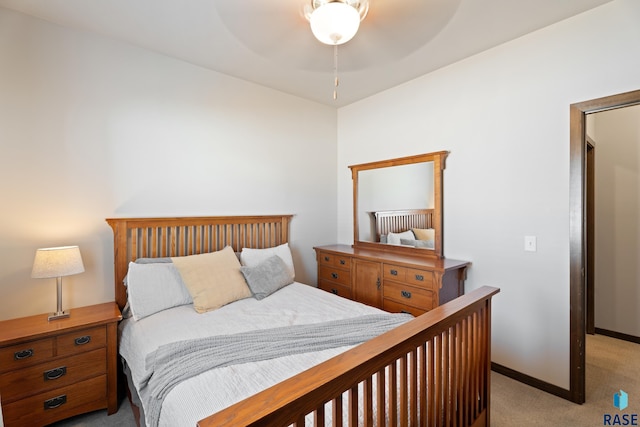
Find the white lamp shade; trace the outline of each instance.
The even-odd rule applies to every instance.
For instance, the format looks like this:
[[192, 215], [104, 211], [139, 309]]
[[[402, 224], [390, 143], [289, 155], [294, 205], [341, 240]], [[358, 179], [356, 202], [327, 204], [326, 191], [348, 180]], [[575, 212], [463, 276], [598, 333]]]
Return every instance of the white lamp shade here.
[[84, 272], [84, 268], [80, 252], [78, 246], [64, 246], [66, 247], [43, 248], [36, 251], [31, 277], [34, 278], [49, 278], [66, 276]]
[[331, 2], [323, 5], [314, 10], [310, 16], [310, 26], [313, 34], [320, 42], [330, 45], [338, 45], [346, 43], [354, 37], [358, 30], [361, 18], [359, 12], [353, 7], [347, 4], [340, 2]]

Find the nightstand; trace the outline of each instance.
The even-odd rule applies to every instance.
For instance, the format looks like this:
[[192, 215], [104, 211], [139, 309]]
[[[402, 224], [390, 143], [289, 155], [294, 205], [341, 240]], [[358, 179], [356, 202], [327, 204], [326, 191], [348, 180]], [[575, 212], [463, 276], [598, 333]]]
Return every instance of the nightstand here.
[[47, 314], [8, 320], [0, 322], [0, 393], [5, 426], [43, 426], [59, 420], [83, 413], [106, 408], [111, 415], [118, 410], [117, 389], [117, 323], [122, 317], [117, 305], [113, 302], [72, 309], [70, 318], [47, 321]]

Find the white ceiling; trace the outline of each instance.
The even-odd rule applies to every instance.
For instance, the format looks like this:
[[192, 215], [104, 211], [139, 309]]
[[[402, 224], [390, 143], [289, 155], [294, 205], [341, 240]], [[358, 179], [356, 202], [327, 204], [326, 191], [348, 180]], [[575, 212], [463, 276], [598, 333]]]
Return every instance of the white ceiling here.
[[338, 70], [340, 81], [337, 101], [333, 101], [333, 48], [319, 43], [313, 37], [301, 12], [306, 0], [0, 0], [0, 6], [15, 10], [68, 27], [105, 35], [207, 68], [308, 99], [336, 107], [343, 106], [528, 33], [601, 5], [613, 0], [370, 0], [370, 10], [355, 38], [338, 49]]

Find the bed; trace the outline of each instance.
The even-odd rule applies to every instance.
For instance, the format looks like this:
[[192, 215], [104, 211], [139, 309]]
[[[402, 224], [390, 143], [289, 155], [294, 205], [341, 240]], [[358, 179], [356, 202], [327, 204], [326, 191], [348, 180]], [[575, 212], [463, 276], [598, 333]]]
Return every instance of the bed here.
[[[407, 425], [489, 426], [490, 352], [490, 328], [491, 298], [499, 290], [487, 287], [481, 288], [416, 318], [389, 317], [377, 309], [350, 301], [294, 281], [261, 299], [246, 297], [204, 313], [194, 312], [195, 304], [180, 304], [137, 319], [124, 320], [120, 329], [120, 347], [134, 410], [140, 405], [142, 410], [140, 425], [153, 413], [160, 411], [153, 425], [244, 426]], [[135, 272], [147, 263], [157, 267], [169, 257], [178, 258], [225, 252], [270, 253], [277, 248], [287, 247], [290, 215], [261, 216], [148, 218], [106, 219], [114, 233], [115, 294], [118, 305], [125, 311], [127, 303], [127, 289], [123, 283], [131, 267]], [[240, 363], [226, 362], [160, 389], [165, 391], [164, 400], [158, 403], [146, 385], [144, 360], [166, 361], [169, 373], [173, 354], [164, 359], [154, 351], [186, 342], [193, 345], [213, 339], [236, 337], [247, 344], [246, 336], [264, 335], [271, 341], [270, 333], [296, 330], [304, 340], [310, 329], [333, 331], [328, 326], [346, 329], [362, 321], [366, 323], [372, 334], [362, 345], [346, 341], [322, 347], [324, 337], [311, 339], [314, 351], [274, 356], [270, 359], [244, 360], [244, 352], [237, 353]], [[202, 323], [220, 326], [213, 334]], [[194, 352], [182, 350], [188, 357]]]

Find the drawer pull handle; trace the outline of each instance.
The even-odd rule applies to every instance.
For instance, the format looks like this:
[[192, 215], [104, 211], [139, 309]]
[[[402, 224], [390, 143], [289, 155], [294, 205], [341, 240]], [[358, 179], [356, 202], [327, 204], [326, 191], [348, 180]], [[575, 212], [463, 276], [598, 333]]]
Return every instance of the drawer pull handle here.
[[339, 259], [341, 260], [339, 261], [341, 265], [345, 265], [346, 263], [347, 262], [343, 259]]
[[405, 290], [401, 291], [401, 296], [408, 299], [411, 299], [412, 295], [411, 292], [407, 291], [403, 291]]
[[376, 281], [376, 286], [379, 291], [381, 287], [381, 281], [379, 277], [378, 277]]
[[397, 276], [398, 275], [398, 271], [394, 269], [392, 269], [391, 271], [390, 269], [390, 274], [394, 276]]
[[65, 375], [66, 373], [66, 366], [62, 366], [54, 369], [49, 370], [44, 372], [44, 380], [46, 381], [51, 380], [55, 380]]
[[337, 279], [338, 278], [338, 274], [334, 272], [332, 274], [331, 272], [331, 276], [333, 279]]
[[415, 277], [416, 280], [420, 281], [424, 281], [424, 276], [422, 275], [416, 274]]
[[327, 263], [328, 262], [330, 258], [328, 257], [330, 256], [325, 256], [324, 259]]
[[44, 401], [44, 408], [45, 410], [57, 408], [66, 403], [67, 399], [67, 395], [62, 395]]
[[35, 350], [31, 349], [28, 349], [24, 350], [18, 351], [14, 353], [14, 358], [15, 360], [19, 360], [26, 359], [33, 356]]
[[408, 314], [412, 314], [408, 311], [403, 309], [402, 311], [401, 309], [401, 313]]
[[83, 345], [89, 343], [91, 340], [91, 336], [89, 335], [84, 335], [86, 336], [79, 337], [74, 340], [76, 346], [77, 345]]
[[338, 290], [336, 288], [332, 288], [331, 291], [333, 294], [338, 295]]

